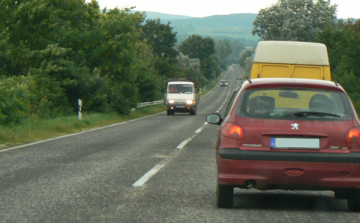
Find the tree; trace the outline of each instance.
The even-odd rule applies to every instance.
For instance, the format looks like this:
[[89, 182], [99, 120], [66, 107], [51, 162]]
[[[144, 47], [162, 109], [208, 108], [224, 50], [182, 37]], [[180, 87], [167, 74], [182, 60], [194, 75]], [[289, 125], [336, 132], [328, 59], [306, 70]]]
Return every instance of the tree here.
[[215, 43], [213, 39], [209, 37], [202, 38], [204, 37], [197, 35], [190, 35], [188, 39], [181, 43], [178, 48], [182, 54], [187, 55], [191, 58], [199, 58], [201, 66], [200, 70], [207, 79], [214, 79], [217, 75], [216, 70], [217, 72], [217, 62], [215, 56]]
[[330, 0], [317, 0], [315, 4], [313, 0], [278, 0], [278, 2], [268, 8], [261, 9], [253, 23], [254, 27], [252, 31], [252, 35], [257, 35], [264, 40], [283, 40], [306, 41], [310, 41], [316, 37], [317, 33], [325, 28], [329, 24], [333, 24], [336, 18], [335, 11], [336, 13], [336, 5], [330, 6]]
[[152, 20], [148, 19], [142, 27], [143, 34], [143, 38], [146, 39], [155, 57], [167, 58], [165, 57], [175, 58], [178, 54], [177, 50], [175, 49], [175, 45], [177, 41], [176, 36], [176, 32], [173, 32], [173, 27], [171, 27], [169, 22], [165, 25], [160, 22], [160, 19], [155, 20], [155, 19]]
[[230, 46], [229, 41], [220, 39], [216, 39], [218, 40], [215, 40], [215, 48], [216, 56], [218, 57], [221, 69], [226, 70], [227, 65], [226, 60], [227, 57], [231, 54], [232, 50]]
[[179, 65], [186, 77], [189, 77], [196, 81], [197, 81], [199, 86], [203, 86], [205, 85], [207, 80], [206, 79], [203, 75], [200, 70], [200, 60], [196, 58], [191, 59], [189, 56], [186, 56], [181, 53], [180, 53], [177, 58]]
[[231, 54], [226, 58], [227, 64], [233, 64], [238, 62], [240, 56], [240, 52], [244, 50], [245, 48], [243, 44], [238, 40], [240, 39], [235, 39], [229, 43], [230, 45], [231, 50]]
[[339, 20], [337, 24], [333, 26], [328, 26], [324, 31], [320, 32], [314, 41], [321, 42], [326, 45], [328, 50], [331, 69], [332, 80], [341, 84], [349, 95], [358, 111], [360, 111], [360, 94], [357, 87], [360, 85], [360, 65], [358, 61], [360, 61], [360, 20], [355, 21], [351, 20], [345, 21]]

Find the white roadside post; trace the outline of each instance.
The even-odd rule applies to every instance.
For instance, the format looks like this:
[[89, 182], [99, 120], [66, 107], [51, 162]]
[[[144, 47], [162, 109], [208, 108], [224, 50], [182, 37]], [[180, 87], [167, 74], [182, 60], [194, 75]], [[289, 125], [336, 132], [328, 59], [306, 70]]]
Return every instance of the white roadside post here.
[[78, 105], [79, 109], [78, 114], [79, 120], [82, 120], [82, 100], [80, 99], [78, 99]]

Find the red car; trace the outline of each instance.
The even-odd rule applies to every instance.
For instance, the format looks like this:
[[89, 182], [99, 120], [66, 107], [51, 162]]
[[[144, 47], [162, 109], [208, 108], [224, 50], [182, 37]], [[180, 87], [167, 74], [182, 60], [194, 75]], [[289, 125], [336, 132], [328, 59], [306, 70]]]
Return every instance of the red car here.
[[217, 112], [207, 115], [207, 121], [212, 124], [220, 124], [216, 146], [217, 178], [217, 206], [224, 208], [232, 207], [234, 203], [234, 187], [243, 188], [253, 188], [261, 190], [277, 189], [292, 190], [331, 190], [335, 192], [335, 198], [347, 199], [349, 209], [353, 211], [360, 211], [360, 124], [355, 110], [346, 92], [338, 83], [322, 80], [286, 78], [262, 78], [245, 81], [241, 88], [234, 93], [229, 103], [223, 119]]

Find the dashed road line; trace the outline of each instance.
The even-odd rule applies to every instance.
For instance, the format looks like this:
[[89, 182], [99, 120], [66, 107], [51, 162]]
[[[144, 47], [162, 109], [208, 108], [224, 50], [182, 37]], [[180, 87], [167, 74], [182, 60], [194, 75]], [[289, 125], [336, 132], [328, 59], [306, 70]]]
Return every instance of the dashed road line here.
[[145, 174], [132, 185], [134, 187], [140, 187], [142, 186], [153, 176], [163, 167], [165, 166], [163, 165], [155, 165], [154, 167]]
[[183, 149], [183, 148], [187, 143], [191, 141], [193, 137], [189, 138], [180, 143], [176, 148], [179, 149]]
[[[158, 165], [160, 164], [156, 165], [149, 171], [144, 175], [137, 181], [132, 185], [135, 187], [140, 187], [142, 186], [166, 164]], [[178, 150], [182, 150], [193, 138], [203, 130], [208, 123], [206, 122], [204, 122], [202, 126], [198, 128], [195, 132], [191, 137], [186, 139], [183, 141], [176, 147]], [[225, 100], [223, 103], [216, 112], [219, 112], [225, 104], [229, 96], [230, 92], [230, 90], [229, 90]]]

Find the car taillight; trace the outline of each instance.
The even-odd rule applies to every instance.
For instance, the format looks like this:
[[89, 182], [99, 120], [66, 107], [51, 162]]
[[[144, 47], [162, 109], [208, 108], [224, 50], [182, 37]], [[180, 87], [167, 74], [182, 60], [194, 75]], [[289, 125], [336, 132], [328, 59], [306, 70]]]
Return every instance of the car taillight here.
[[355, 127], [357, 128], [353, 128], [349, 129], [346, 135], [346, 142], [360, 142], [360, 127]]
[[240, 139], [244, 138], [244, 132], [242, 127], [236, 124], [232, 123], [227, 123], [223, 126], [221, 134], [227, 137], [236, 139]]

